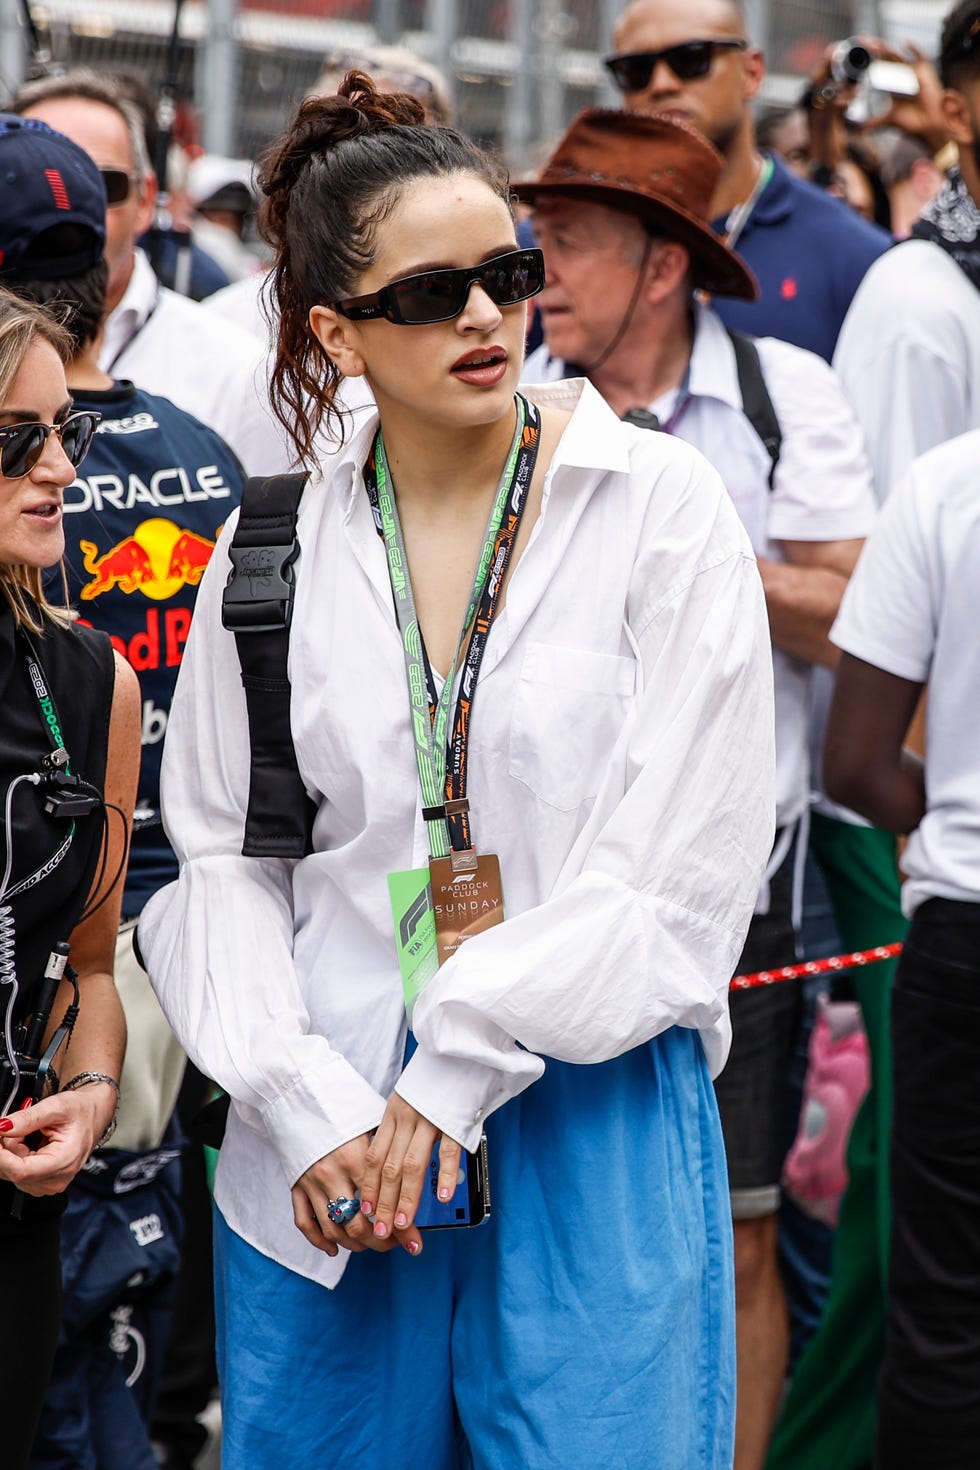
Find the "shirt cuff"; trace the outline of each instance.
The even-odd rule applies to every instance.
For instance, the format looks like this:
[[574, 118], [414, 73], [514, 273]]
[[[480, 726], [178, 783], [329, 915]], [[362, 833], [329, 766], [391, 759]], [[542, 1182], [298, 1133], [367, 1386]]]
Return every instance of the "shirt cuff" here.
[[402, 1072], [394, 1090], [420, 1114], [471, 1153], [478, 1147], [488, 1115], [539, 1078], [544, 1073], [544, 1062], [532, 1053], [520, 1052], [522, 1064], [504, 1072], [478, 1062], [429, 1052], [420, 1044]]
[[290, 1187], [314, 1163], [352, 1139], [377, 1129], [385, 1110], [385, 1100], [342, 1058], [338, 1057], [319, 1071], [314, 1083], [306, 1077], [297, 1078], [290, 1088], [260, 1110], [262, 1123], [277, 1152]]

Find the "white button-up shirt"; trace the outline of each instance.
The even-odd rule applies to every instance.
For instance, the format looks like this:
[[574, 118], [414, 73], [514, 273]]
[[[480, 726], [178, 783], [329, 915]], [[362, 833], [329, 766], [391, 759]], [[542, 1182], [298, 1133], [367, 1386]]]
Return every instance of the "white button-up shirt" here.
[[293, 457], [283, 428], [273, 416], [267, 389], [267, 352], [262, 343], [235, 323], [203, 309], [200, 304], [160, 286], [143, 251], [136, 250], [133, 272], [124, 297], [107, 319], [100, 355], [100, 366], [115, 377], [131, 379], [139, 387], [165, 397], [215, 430], [234, 451], [248, 475], [281, 473], [289, 468]]
[[421, 993], [412, 1019], [419, 1050], [403, 1069], [406, 1024], [385, 875], [428, 861], [404, 667], [386, 561], [361, 478], [377, 417], [309, 483], [300, 505], [297, 585], [290, 643], [293, 730], [299, 767], [318, 806], [312, 855], [298, 862], [240, 856], [250, 770], [246, 718], [234, 640], [220, 625], [219, 603], [229, 567], [227, 528], [203, 582], [170, 720], [163, 770], [164, 821], [182, 864], [180, 880], [154, 897], [143, 914], [139, 938], [157, 994], [188, 1054], [234, 1098], [215, 1193], [230, 1226], [263, 1252], [330, 1286], [344, 1265], [314, 1250], [293, 1226], [288, 1187], [321, 1156], [378, 1124], [392, 1088], [465, 1147], [476, 1146], [484, 1118], [541, 1076], [547, 1056], [584, 1064], [610, 1059], [677, 1024], [699, 1030], [713, 1073], [729, 1048], [728, 983], [742, 944], [774, 831], [772, 664], [763, 594], [753, 553], [716, 473], [686, 444], [622, 425], [589, 385], [574, 381], [531, 392], [536, 402], [575, 408], [546, 476], [541, 513], [510, 581], [486, 651], [469, 734], [469, 792], [476, 846], [500, 857], [507, 922], [464, 943]]
[[[770, 490], [771, 460], [758, 434], [745, 416], [734, 348], [723, 323], [711, 309], [698, 305], [686, 392], [691, 396], [672, 433], [696, 447], [719, 472], [758, 557], [784, 562], [781, 541], [819, 542], [862, 538], [871, 530], [876, 510], [870, 471], [859, 427], [831, 368], [817, 355], [771, 337], [755, 339], [760, 365], [782, 433], [780, 457]], [[773, 650], [777, 757], [776, 796], [778, 826], [783, 827], [798, 819], [809, 803], [811, 788], [809, 745], [810, 702], [814, 671], [812, 667], [778, 648]], [[552, 381], [564, 375], [565, 366], [540, 347], [527, 361], [524, 382]], [[646, 406], [665, 424], [679, 406], [680, 393], [674, 390]]]

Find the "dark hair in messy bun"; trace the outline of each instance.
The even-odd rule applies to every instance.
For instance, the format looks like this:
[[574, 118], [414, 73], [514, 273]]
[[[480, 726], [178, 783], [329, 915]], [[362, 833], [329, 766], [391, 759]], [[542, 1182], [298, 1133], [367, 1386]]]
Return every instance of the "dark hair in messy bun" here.
[[292, 438], [300, 461], [308, 458], [324, 417], [333, 417], [342, 436], [343, 424], [333, 402], [339, 374], [308, 327], [310, 308], [356, 294], [357, 280], [375, 258], [378, 229], [397, 202], [404, 185], [419, 178], [475, 174], [509, 205], [507, 174], [472, 142], [453, 129], [425, 126], [419, 100], [405, 93], [382, 94], [367, 75], [353, 70], [346, 75], [336, 96], [309, 98], [301, 104], [287, 131], [268, 148], [261, 161], [258, 183], [265, 197], [260, 212], [260, 231], [275, 251], [270, 290], [281, 318], [270, 389], [274, 411]]

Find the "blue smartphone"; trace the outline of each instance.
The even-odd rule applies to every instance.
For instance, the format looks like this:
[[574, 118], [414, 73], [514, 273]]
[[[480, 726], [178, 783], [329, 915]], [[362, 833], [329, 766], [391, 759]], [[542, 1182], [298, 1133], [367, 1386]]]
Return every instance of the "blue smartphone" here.
[[470, 1227], [481, 1225], [490, 1216], [490, 1198], [487, 1159], [487, 1143], [485, 1135], [475, 1152], [462, 1154], [456, 1191], [449, 1201], [440, 1201], [437, 1192], [439, 1169], [439, 1141], [434, 1147], [428, 1166], [425, 1184], [414, 1222], [420, 1230]]

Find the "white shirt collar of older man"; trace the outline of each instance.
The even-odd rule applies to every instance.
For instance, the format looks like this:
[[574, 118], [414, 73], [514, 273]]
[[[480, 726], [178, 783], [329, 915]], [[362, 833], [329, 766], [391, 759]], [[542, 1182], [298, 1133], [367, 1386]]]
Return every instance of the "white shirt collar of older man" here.
[[106, 319], [103, 346], [100, 356], [103, 360], [116, 358], [146, 322], [156, 306], [161, 288], [146, 253], [138, 248], [134, 252], [133, 269], [123, 297]]
[[[694, 322], [694, 338], [688, 366], [687, 389], [693, 398], [714, 398], [741, 413], [742, 399], [734, 350], [729, 336], [719, 317], [707, 306], [696, 302], [693, 306]], [[550, 355], [545, 343], [528, 356], [522, 377], [525, 383], [556, 383], [566, 373], [566, 363]], [[676, 401], [679, 389], [672, 388], [647, 405], [662, 421], [667, 418]]]

